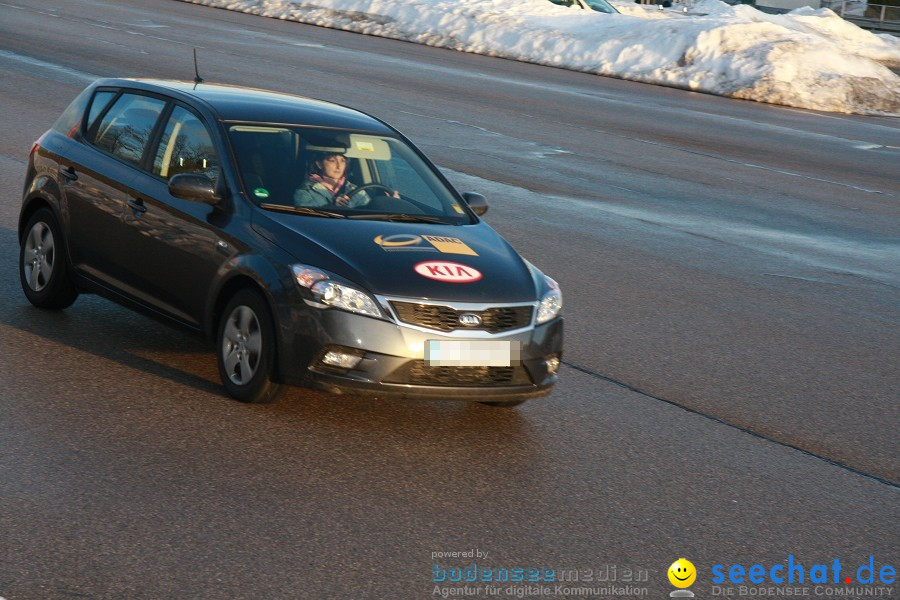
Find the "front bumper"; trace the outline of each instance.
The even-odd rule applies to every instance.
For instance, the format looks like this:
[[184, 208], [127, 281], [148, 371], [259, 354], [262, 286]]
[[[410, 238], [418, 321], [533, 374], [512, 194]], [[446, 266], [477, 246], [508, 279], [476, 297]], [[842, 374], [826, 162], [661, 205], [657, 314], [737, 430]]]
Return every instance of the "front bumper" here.
[[[281, 321], [279, 363], [282, 379], [287, 382], [322, 389], [332, 393], [415, 399], [455, 399], [506, 402], [548, 395], [557, 380], [556, 374], [550, 371], [547, 360], [552, 357], [562, 359], [563, 319], [559, 318], [538, 326], [530, 325], [508, 333], [489, 334], [479, 331], [467, 332], [457, 331], [445, 333], [401, 323], [371, 318], [334, 309], [318, 309], [295, 303]], [[509, 367], [426, 367], [424, 361], [424, 347], [428, 340], [460, 340], [483, 339], [514, 342], [520, 349], [520, 361]], [[353, 369], [345, 369], [325, 365], [320, 359], [330, 350], [358, 352], [363, 358]]]
[[421, 400], [448, 399], [488, 402], [494, 401], [501, 402], [524, 400], [544, 396], [550, 393], [556, 381], [556, 375], [549, 379], [542, 385], [536, 386], [482, 387], [432, 386], [365, 382], [319, 373], [313, 373], [310, 379], [310, 386], [334, 394], [342, 394], [361, 395], [384, 398]]

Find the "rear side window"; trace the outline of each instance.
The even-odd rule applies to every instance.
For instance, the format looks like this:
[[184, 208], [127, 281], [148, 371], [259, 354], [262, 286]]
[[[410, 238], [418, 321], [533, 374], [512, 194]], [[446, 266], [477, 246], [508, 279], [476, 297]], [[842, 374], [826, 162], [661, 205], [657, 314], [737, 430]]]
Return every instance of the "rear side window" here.
[[186, 173], [207, 175], [216, 183], [219, 172], [219, 161], [207, 128], [194, 114], [179, 106], [174, 108], [161, 138], [153, 165], [153, 173], [167, 179], [177, 174]]
[[81, 92], [69, 105], [52, 126], [52, 129], [65, 136], [72, 137], [78, 131], [90, 97], [90, 87]]
[[130, 163], [138, 165], [148, 144], [156, 122], [165, 105], [163, 100], [135, 94], [126, 93], [119, 97], [94, 128], [93, 143], [98, 147]]
[[91, 104], [88, 117], [87, 128], [90, 129], [100, 114], [115, 96], [117, 92], [109, 91], [98, 91], [95, 95]]

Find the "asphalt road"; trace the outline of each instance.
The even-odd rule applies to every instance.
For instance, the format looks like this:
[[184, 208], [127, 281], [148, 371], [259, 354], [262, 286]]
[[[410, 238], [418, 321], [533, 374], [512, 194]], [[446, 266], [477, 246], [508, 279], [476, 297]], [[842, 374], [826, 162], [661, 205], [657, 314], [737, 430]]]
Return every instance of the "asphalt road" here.
[[[788, 555], [806, 564], [900, 564], [900, 455], [897, 444], [900, 389], [900, 120], [802, 111], [702, 95], [295, 24], [175, 2], [74, 0], [54, 6], [37, 0], [0, 0], [0, 255], [0, 465], [0, 596], [12, 600], [68, 598], [434, 598], [433, 566], [542, 567], [601, 571], [610, 566], [648, 571], [647, 597], [662, 597], [671, 590], [664, 571], [680, 555], [698, 566], [697, 597], [712, 597], [711, 565], [786, 563]], [[16, 223], [27, 152], [74, 95], [95, 76], [193, 77], [193, 46], [207, 80], [289, 91], [355, 106], [393, 123], [426, 151], [461, 189], [483, 192], [492, 206], [487, 220], [564, 288], [567, 335], [561, 382], [551, 396], [511, 410], [455, 403], [369, 400], [293, 390], [273, 406], [243, 406], [224, 397], [208, 343], [88, 295], [64, 313], [45, 313], [29, 306], [18, 285]], [[432, 552], [488, 551], [487, 559], [434, 558]]]

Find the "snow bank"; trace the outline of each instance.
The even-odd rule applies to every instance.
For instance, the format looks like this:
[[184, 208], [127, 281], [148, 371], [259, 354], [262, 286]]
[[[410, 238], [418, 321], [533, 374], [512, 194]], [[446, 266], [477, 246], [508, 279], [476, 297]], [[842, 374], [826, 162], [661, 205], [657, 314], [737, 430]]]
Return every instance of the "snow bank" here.
[[746, 5], [731, 6], [717, 0], [698, 0], [691, 11], [708, 13], [704, 16], [683, 15], [622, 2], [616, 4], [629, 14], [614, 15], [557, 6], [545, 0], [327, 0], [299, 1], [277, 0], [182, 0], [242, 12], [494, 56], [738, 98], [818, 110], [850, 113], [900, 115], [900, 77], [887, 67], [900, 67], [900, 37], [874, 35], [840, 18], [829, 9], [800, 9], [785, 15], [768, 15]]

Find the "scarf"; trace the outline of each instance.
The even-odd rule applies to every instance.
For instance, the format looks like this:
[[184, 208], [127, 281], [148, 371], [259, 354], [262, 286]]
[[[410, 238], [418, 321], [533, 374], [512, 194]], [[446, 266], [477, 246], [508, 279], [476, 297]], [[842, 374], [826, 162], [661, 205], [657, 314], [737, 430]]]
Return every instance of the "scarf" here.
[[318, 174], [310, 174], [309, 179], [314, 182], [322, 184], [332, 195], [333, 197], [337, 197], [344, 186], [346, 182], [346, 176], [344, 176], [339, 179], [334, 179]]

